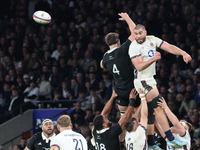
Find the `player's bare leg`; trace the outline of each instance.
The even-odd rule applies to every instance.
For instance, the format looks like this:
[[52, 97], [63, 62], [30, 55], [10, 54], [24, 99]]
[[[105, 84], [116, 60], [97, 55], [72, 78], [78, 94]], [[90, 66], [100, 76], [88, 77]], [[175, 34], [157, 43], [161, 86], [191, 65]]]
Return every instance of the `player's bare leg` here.
[[159, 100], [159, 93], [157, 87], [154, 88], [147, 93], [146, 96], [147, 101], [150, 105], [154, 109], [155, 115], [159, 124], [160, 124], [163, 129], [163, 132], [164, 130], [166, 137], [168, 146], [169, 145], [176, 145], [183, 146], [184, 144], [185, 143], [181, 141], [174, 137], [170, 129], [168, 121], [164, 111], [163, 108], [159, 107], [157, 104], [157, 103]]

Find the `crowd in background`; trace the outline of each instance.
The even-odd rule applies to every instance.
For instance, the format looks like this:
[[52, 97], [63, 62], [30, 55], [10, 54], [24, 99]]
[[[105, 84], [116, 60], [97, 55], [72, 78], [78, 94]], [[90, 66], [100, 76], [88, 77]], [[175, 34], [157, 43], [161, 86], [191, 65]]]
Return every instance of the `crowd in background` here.
[[[94, 116], [100, 114], [105, 104], [110, 97], [114, 88], [114, 82], [112, 77], [107, 70], [101, 70], [99, 64], [105, 52], [109, 49], [104, 40], [104, 36], [110, 32], [115, 32], [119, 34], [121, 43], [125, 42], [130, 33], [129, 29], [125, 22], [118, 20], [118, 13], [123, 12], [127, 12], [133, 21], [137, 24], [144, 24], [147, 30], [147, 34], [157, 36], [165, 41], [177, 46], [191, 55], [192, 60], [189, 64], [185, 64], [181, 56], [172, 55], [160, 50], [163, 58], [157, 62], [156, 69], [157, 74], [156, 77], [157, 85], [160, 93], [166, 100], [173, 113], [180, 119], [187, 119], [193, 126], [191, 133], [193, 149], [200, 145], [200, 39], [200, 0], [85, 0], [0, 0], [0, 115], [0, 124], [14, 117], [20, 113], [20, 109], [15, 109], [22, 104], [22, 113], [28, 109], [38, 109], [38, 101], [52, 101], [48, 103], [44, 103], [43, 108], [66, 108], [75, 107], [74, 111], [70, 114], [73, 124], [75, 130], [79, 130], [86, 138], [90, 138], [90, 130]], [[47, 12], [51, 15], [52, 19], [51, 23], [47, 25], [40, 25], [33, 21], [32, 17], [33, 13], [38, 10], [43, 10]], [[120, 117], [118, 109], [114, 106], [110, 115], [111, 121], [117, 122]]]

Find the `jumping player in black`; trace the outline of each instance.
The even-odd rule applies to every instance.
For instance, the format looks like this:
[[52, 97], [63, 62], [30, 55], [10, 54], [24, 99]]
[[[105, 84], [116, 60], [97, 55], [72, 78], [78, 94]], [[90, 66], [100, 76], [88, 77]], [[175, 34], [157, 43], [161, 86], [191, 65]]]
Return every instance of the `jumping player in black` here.
[[117, 101], [120, 112], [122, 114], [125, 112], [129, 103], [129, 95], [130, 91], [134, 88], [133, 82], [134, 76], [133, 67], [128, 53], [129, 47], [129, 46], [134, 39], [135, 39], [133, 31], [134, 31], [135, 25], [133, 21], [130, 18], [127, 13], [119, 13], [119, 17], [120, 15], [122, 17], [118, 19], [121, 20], [125, 20], [127, 23], [129, 27], [131, 34], [127, 40], [126, 42], [121, 45], [120, 43], [119, 36], [117, 33], [108, 33], [105, 37], [105, 41], [109, 47], [111, 49], [106, 52], [106, 53], [100, 63], [101, 68], [107, 68], [112, 74], [114, 78], [115, 84], [115, 92], [117, 93], [118, 97], [116, 101]]
[[119, 136], [125, 128], [124, 125], [127, 120], [132, 116], [134, 109], [134, 103], [136, 98], [138, 94], [135, 89], [133, 89], [130, 94], [130, 100], [129, 105], [125, 113], [116, 125], [112, 126], [112, 123], [108, 120], [108, 116], [112, 108], [112, 107], [114, 100], [117, 96], [117, 95], [114, 90], [113, 93], [110, 99], [104, 107], [104, 108], [102, 111], [101, 115], [96, 116], [93, 121], [94, 127], [93, 133], [97, 150], [120, 150], [120, 147]]

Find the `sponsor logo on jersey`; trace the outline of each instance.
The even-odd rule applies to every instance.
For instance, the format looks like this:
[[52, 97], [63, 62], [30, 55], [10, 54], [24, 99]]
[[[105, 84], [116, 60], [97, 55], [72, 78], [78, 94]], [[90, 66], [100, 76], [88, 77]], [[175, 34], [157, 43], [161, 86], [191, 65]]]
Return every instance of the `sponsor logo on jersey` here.
[[102, 138], [98, 135], [97, 134], [97, 139], [101, 139]]
[[130, 138], [129, 137], [127, 141], [130, 141], [132, 139]]
[[155, 45], [153, 43], [149, 43], [151, 44], [149, 45], [153, 47]]
[[120, 103], [120, 100], [118, 99], [115, 100], [117, 101], [115, 102]]
[[50, 150], [50, 148], [42, 147], [42, 149], [46, 150]]
[[111, 60], [115, 58], [111, 55], [110, 57], [109, 55], [109, 60]]
[[154, 55], [154, 54], [153, 50], [149, 50], [148, 52], [148, 56], [151, 57], [155, 56]]
[[171, 146], [168, 146], [168, 149], [173, 150], [175, 150], [175, 148]]
[[40, 143], [39, 141], [38, 145], [42, 145], [41, 141]]

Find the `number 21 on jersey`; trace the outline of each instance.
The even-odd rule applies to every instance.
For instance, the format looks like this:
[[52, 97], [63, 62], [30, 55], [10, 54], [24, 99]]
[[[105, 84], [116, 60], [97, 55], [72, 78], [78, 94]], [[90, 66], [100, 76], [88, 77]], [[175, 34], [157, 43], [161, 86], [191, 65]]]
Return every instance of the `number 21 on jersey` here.
[[118, 69], [117, 68], [116, 64], [113, 64], [113, 73], [118, 73], [116, 74], [120, 75], [120, 73]]

